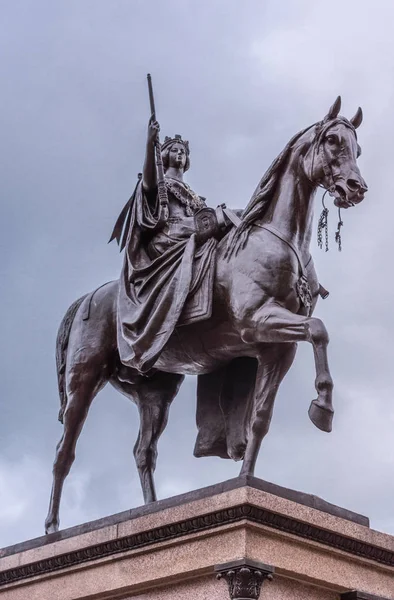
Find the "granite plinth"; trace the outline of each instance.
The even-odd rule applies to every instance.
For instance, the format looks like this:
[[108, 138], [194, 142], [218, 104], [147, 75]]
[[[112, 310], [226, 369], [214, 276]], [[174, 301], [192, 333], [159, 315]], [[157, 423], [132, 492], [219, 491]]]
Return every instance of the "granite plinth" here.
[[[370, 529], [366, 518], [344, 510], [307, 495], [279, 488], [280, 495], [273, 494], [275, 486], [249, 477], [248, 481], [236, 480], [194, 492], [7, 548], [0, 552], [0, 600], [38, 600], [53, 598], [57, 600], [135, 598], [147, 600], [151, 598], [204, 600], [229, 599], [229, 592], [224, 582], [215, 580], [214, 570], [225, 564], [246, 559], [270, 566], [275, 571], [274, 580], [263, 585], [261, 599], [339, 600], [341, 594], [357, 593], [381, 599], [394, 600], [394, 537]], [[342, 596], [350, 600], [364, 596]], [[302, 502], [293, 501], [297, 494]]]

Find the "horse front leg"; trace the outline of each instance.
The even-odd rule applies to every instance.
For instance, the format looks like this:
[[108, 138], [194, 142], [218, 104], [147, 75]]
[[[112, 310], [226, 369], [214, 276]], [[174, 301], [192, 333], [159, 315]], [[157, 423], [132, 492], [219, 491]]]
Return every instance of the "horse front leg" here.
[[333, 383], [328, 365], [327, 348], [329, 340], [328, 334], [322, 321], [317, 318], [298, 315], [277, 304], [271, 304], [263, 307], [247, 320], [241, 334], [244, 341], [251, 343], [277, 343], [307, 341], [313, 345], [316, 373], [315, 386], [318, 396], [311, 404], [308, 414], [313, 423], [321, 430], [327, 432], [331, 432], [334, 411], [332, 404], [332, 395]]
[[242, 468], [241, 469], [240, 475], [253, 475], [260, 447], [263, 439], [268, 432], [272, 416], [275, 398], [279, 387], [288, 370], [293, 362], [295, 356], [297, 345], [293, 344], [281, 344], [270, 347], [267, 356], [260, 357], [256, 380], [254, 402], [248, 441]]

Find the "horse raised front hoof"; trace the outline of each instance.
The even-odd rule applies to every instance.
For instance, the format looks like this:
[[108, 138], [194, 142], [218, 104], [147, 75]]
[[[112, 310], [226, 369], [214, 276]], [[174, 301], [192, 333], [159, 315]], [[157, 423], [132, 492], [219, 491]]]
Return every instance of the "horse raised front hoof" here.
[[308, 413], [311, 420], [316, 427], [321, 430], [328, 433], [332, 431], [332, 424], [334, 412], [333, 409], [329, 409], [325, 407], [318, 403], [318, 400], [312, 400]]

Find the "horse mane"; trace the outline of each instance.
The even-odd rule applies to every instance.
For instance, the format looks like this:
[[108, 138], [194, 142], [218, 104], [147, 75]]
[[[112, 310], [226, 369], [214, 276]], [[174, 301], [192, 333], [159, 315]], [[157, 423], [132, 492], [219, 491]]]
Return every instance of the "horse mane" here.
[[232, 229], [228, 236], [225, 257], [230, 258], [234, 253], [237, 254], [239, 250], [243, 249], [246, 243], [250, 229], [253, 224], [257, 219], [262, 217], [267, 209], [274, 195], [279, 180], [289, 156], [295, 145], [307, 131], [315, 127], [320, 124], [316, 124], [304, 129], [293, 136], [286, 146], [270, 166], [263, 176], [253, 194], [242, 216], [240, 225], [236, 228]]

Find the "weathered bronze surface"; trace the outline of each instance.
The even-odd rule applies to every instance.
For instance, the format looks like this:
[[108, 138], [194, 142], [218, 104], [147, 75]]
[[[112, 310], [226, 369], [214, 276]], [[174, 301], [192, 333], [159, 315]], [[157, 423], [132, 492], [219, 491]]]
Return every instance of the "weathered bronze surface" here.
[[57, 362], [61, 403], [60, 419], [64, 424], [64, 433], [58, 445], [54, 466], [54, 481], [45, 531], [57, 531], [59, 524], [59, 507], [62, 487], [74, 459], [75, 446], [93, 398], [108, 382], [137, 404], [140, 414], [140, 430], [134, 452], [146, 503], [156, 500], [154, 477], [158, 440], [166, 425], [169, 408], [186, 374], [198, 375], [196, 457], [213, 455], [243, 461], [241, 475], [252, 475], [262, 440], [268, 431], [277, 389], [294, 359], [298, 340], [310, 342], [314, 350], [317, 398], [312, 401], [308, 415], [320, 430], [331, 431], [333, 414], [331, 378], [327, 358], [328, 334], [321, 320], [312, 316], [320, 288], [309, 250], [312, 232], [313, 200], [319, 185], [329, 191], [338, 207], [347, 208], [362, 201], [367, 188], [356, 163], [360, 150], [355, 132], [362, 119], [361, 108], [350, 121], [339, 115], [340, 97], [324, 119], [294, 136], [260, 181], [240, 220], [223, 206], [214, 211], [205, 209], [205, 201], [185, 184], [182, 177], [190, 165], [189, 145], [179, 137], [166, 138], [161, 148], [165, 188], [160, 189], [155, 161], [159, 127], [153, 115], [149, 122], [145, 166], [134, 193], [120, 215], [112, 235], [126, 251], [120, 280], [108, 283], [75, 302], [66, 313], [58, 333]]

